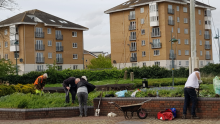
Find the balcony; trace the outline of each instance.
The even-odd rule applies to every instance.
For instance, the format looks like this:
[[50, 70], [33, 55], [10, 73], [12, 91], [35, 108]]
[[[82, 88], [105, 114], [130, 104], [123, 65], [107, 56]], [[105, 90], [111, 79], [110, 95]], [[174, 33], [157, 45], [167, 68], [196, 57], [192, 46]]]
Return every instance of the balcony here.
[[151, 43], [152, 49], [162, 48], [162, 43], [157, 43], [155, 44]]
[[35, 38], [44, 38], [44, 32], [35, 32]]
[[44, 57], [36, 57], [36, 63], [41, 64], [43, 64], [45, 62], [44, 59], [45, 61]]
[[211, 49], [211, 45], [207, 44], [205, 44], [205, 48], [206, 50], [210, 50]]
[[155, 32], [157, 33], [151, 32], [151, 35], [152, 39], [154, 37], [161, 37], [161, 31], [159, 32]]
[[130, 47], [130, 51], [133, 52], [133, 51], [137, 51], [136, 47]]
[[63, 46], [56, 46], [56, 51], [59, 52], [63, 52]]
[[63, 64], [63, 58], [56, 58], [56, 63], [59, 64]]
[[56, 35], [56, 40], [63, 40], [63, 35]]
[[211, 60], [211, 55], [205, 55], [206, 59], [207, 60]]
[[128, 19], [131, 20], [135, 20], [135, 15], [128, 15]]
[[168, 8], [168, 14], [174, 14], [174, 9], [172, 9]]
[[35, 50], [38, 51], [44, 51], [45, 49], [45, 45], [41, 44], [35, 44]]
[[129, 28], [130, 32], [132, 30], [136, 30], [136, 26], [134, 26], [130, 25]]
[[204, 34], [204, 38], [207, 40], [211, 39], [210, 38], [210, 35], [208, 34]]
[[137, 62], [137, 57], [131, 57], [130, 60], [130, 62]]
[[176, 59], [176, 54], [171, 54], [171, 52], [169, 55], [169, 59], [173, 59], [171, 58]]
[[168, 25], [172, 25], [173, 27], [174, 23], [174, 20], [168, 20]]
[[136, 35], [132, 36], [129, 37], [130, 41], [135, 41], [136, 39]]

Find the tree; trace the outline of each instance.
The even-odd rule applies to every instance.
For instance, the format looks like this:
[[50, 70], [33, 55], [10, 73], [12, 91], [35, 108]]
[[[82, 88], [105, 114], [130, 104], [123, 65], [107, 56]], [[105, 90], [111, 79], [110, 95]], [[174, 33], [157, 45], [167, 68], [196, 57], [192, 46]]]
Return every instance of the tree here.
[[0, 9], [6, 9], [11, 11], [17, 8], [18, 8], [18, 4], [14, 1], [16, 0], [0, 0]]
[[90, 69], [107, 68], [113, 68], [113, 66], [111, 62], [111, 59], [107, 57], [107, 59], [105, 56], [101, 55], [99, 55], [98, 58], [95, 58], [91, 60], [89, 65], [87, 67]]
[[0, 78], [10, 74], [15, 74], [16, 70], [16, 65], [13, 64], [10, 60], [0, 59]]

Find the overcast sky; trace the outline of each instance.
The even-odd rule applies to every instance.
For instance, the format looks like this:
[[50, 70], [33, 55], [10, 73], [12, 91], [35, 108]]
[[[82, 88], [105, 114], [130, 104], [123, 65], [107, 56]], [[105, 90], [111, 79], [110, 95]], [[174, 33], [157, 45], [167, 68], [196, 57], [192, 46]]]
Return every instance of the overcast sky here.
[[[89, 30], [84, 32], [84, 46], [85, 50], [94, 51], [102, 51], [110, 53], [110, 31], [109, 16], [108, 14], [104, 14], [104, 11], [122, 3], [128, 1], [126, 0], [15, 0], [19, 5], [19, 10], [10, 11], [8, 10], [0, 10], [0, 21], [10, 17], [28, 10], [37, 9], [51, 14], [62, 18], [72, 22], [89, 28]], [[214, 21], [215, 27], [216, 28], [220, 28], [220, 18], [219, 14], [220, 12], [218, 8], [220, 7], [220, 0], [196, 0], [208, 4], [217, 8], [216, 10], [212, 11], [212, 16]], [[213, 57], [215, 62], [219, 62], [217, 40], [213, 40], [213, 53], [214, 57]], [[214, 27], [213, 29], [213, 34], [215, 34]]]

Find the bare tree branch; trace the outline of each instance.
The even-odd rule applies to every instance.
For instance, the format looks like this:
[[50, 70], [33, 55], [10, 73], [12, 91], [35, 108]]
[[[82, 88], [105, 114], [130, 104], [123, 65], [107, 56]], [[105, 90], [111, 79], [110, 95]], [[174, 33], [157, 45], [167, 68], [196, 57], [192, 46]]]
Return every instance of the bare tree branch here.
[[18, 4], [14, 1], [16, 0], [0, 0], [0, 9], [6, 9], [12, 11], [16, 9], [18, 9]]

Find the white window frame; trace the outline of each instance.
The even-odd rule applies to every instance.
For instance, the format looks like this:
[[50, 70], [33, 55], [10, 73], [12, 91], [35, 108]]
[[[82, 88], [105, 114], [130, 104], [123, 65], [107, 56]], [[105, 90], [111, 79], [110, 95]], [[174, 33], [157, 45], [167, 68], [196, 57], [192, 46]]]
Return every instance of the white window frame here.
[[177, 6], [176, 10], [179, 11], [179, 6]]
[[58, 71], [62, 71], [63, 69], [62, 70], [62, 65], [57, 65], [57, 69]]
[[159, 56], [160, 54], [160, 50], [154, 50], [154, 56]]
[[160, 62], [159, 61], [155, 61], [157, 62], [154, 62], [154, 65], [160, 66]]
[[200, 40], [200, 45], [202, 45], [202, 40]]
[[174, 32], [173, 27], [171, 28], [172, 34]]
[[178, 50], [178, 55], [181, 55], [181, 50]]
[[73, 59], [78, 59], [78, 54], [73, 54]]
[[47, 28], [47, 34], [51, 34], [51, 28]]
[[142, 51], [142, 57], [145, 57], [146, 56], [146, 52], [144, 51]]
[[77, 32], [75, 31], [72, 32], [72, 37], [77, 37]]
[[5, 54], [5, 60], [8, 60], [8, 54]]
[[77, 46], [77, 43], [74, 43], [72, 44], [73, 48], [77, 48], [78, 44]]
[[5, 45], [5, 47], [8, 47], [8, 42], [6, 40]]
[[179, 61], [179, 67], [181, 65], [181, 61]]
[[144, 24], [145, 22], [144, 18], [141, 19], [141, 24]]
[[143, 62], [143, 66], [146, 66], [146, 62]]
[[187, 39], [186, 38], [184, 44], [188, 45], [189, 44], [189, 40]]
[[141, 34], [144, 35], [145, 35], [145, 29], [141, 29]]
[[201, 52], [200, 50], [200, 56], [204, 55], [203, 54], [202, 50]]
[[202, 35], [202, 31], [200, 29], [199, 31], [199, 35]]
[[140, 13], [144, 13], [144, 7], [143, 7], [141, 8], [140, 9]]
[[178, 44], [181, 44], [181, 39], [178, 39]]
[[187, 13], [187, 7], [183, 7], [183, 12]]
[[199, 20], [199, 25], [201, 25], [201, 20]]
[[48, 46], [52, 46], [52, 41], [50, 40], [48, 40]]
[[37, 71], [43, 71], [43, 65], [37, 65]]
[[184, 34], [188, 34], [188, 29], [186, 27], [184, 30]]
[[180, 28], [178, 28], [178, 33], [180, 33]]
[[15, 53], [17, 52], [14, 52], [14, 57], [16, 60], [16, 56], [15, 56], [17, 53], [17, 60], [19, 57], [19, 52]]
[[177, 22], [180, 22], [180, 18], [178, 16], [177, 18]]
[[78, 65], [73, 65], [73, 70], [77, 70], [78, 69]]
[[187, 55], [189, 55], [189, 50], [185, 50], [185, 55], [189, 56]]
[[184, 23], [188, 23], [188, 18], [184, 18]]
[[4, 30], [4, 35], [7, 35], [8, 33], [7, 29]]
[[186, 63], [186, 66], [189, 66], [189, 61], [184, 62]]
[[201, 15], [201, 10], [198, 10], [198, 14]]
[[142, 40], [142, 46], [145, 46], [145, 40]]
[[48, 58], [52, 58], [52, 53], [48, 53]]

